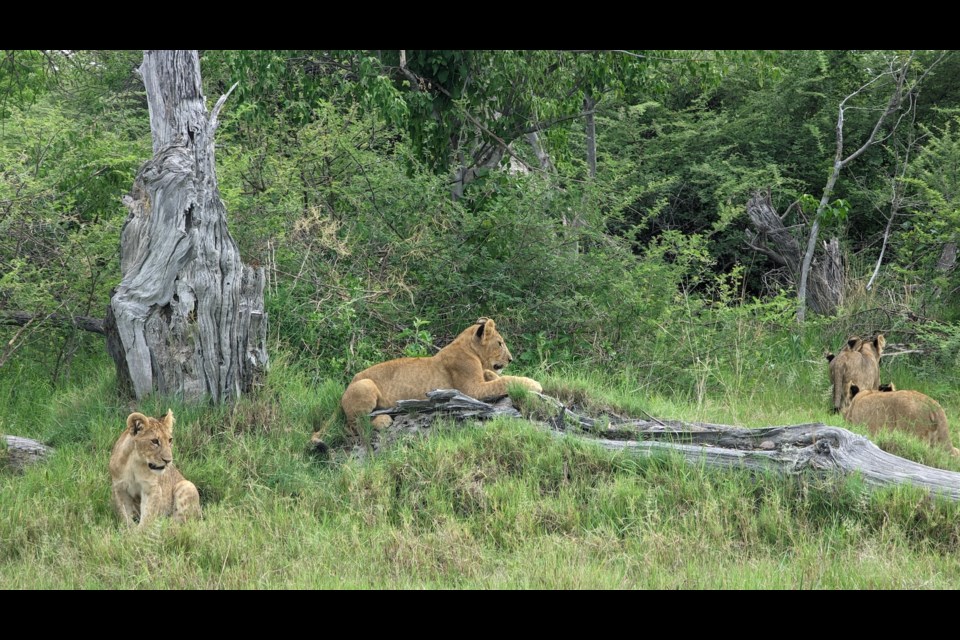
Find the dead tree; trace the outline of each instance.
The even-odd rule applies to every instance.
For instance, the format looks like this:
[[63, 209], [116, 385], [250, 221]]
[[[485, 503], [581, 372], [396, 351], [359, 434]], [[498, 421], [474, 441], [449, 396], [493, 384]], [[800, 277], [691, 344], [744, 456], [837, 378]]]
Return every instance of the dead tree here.
[[[915, 103], [912, 99], [927, 73], [945, 57], [944, 53], [921, 74], [911, 81], [910, 76], [914, 70], [915, 51], [902, 60], [892, 59], [887, 70], [879, 74], [842, 100], [839, 105], [839, 112], [836, 128], [836, 148], [832, 171], [825, 186], [810, 229], [801, 265], [798, 292], [797, 320], [804, 322], [807, 305], [807, 288], [817, 244], [821, 217], [828, 205], [841, 171], [873, 146], [893, 134], [903, 117], [914, 108]], [[849, 155], [844, 156], [845, 148], [844, 130], [846, 110], [854, 108], [849, 102], [864, 92], [872, 85], [885, 77], [890, 77], [894, 86], [886, 105], [865, 142]], [[883, 138], [877, 137], [888, 122], [892, 122], [889, 132]], [[893, 116], [899, 113], [900, 117], [894, 120]]]
[[[806, 224], [787, 227], [784, 223], [787, 214], [780, 215], [773, 206], [769, 192], [757, 192], [747, 203], [747, 214], [753, 229], [746, 229], [747, 243], [749, 247], [771, 258], [780, 268], [779, 284], [791, 288], [798, 288], [804, 256], [800, 238], [806, 235]], [[817, 314], [831, 314], [842, 304], [845, 285], [845, 272], [842, 252], [837, 237], [823, 242], [823, 252], [812, 260], [806, 298], [807, 305]]]
[[116, 363], [119, 381], [139, 398], [154, 392], [223, 401], [251, 390], [267, 367], [266, 338], [267, 321], [263, 306], [264, 270], [244, 265], [227, 227], [225, 207], [219, 195], [214, 160], [214, 134], [218, 125], [218, 114], [229, 93], [221, 97], [209, 114], [201, 88], [199, 58], [196, 51], [146, 50], [140, 70], [146, 89], [155, 156], [139, 170], [131, 194], [123, 199], [130, 212], [121, 233], [121, 281], [112, 296], [106, 322], [108, 348]]

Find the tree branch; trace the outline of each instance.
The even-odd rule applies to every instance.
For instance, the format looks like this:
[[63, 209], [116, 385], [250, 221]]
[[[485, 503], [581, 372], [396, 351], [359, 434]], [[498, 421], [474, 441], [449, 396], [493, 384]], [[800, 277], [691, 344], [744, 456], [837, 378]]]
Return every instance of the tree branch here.
[[223, 106], [230, 95], [237, 87], [239, 85], [239, 81], [233, 84], [227, 92], [218, 99], [212, 111], [210, 119], [210, 124], [211, 132], [215, 132], [219, 125], [218, 116]]
[[8, 313], [0, 313], [0, 325], [17, 326], [24, 326], [34, 321], [60, 327], [70, 327], [104, 335], [103, 319], [83, 316], [69, 316], [54, 314], [34, 314], [23, 312], [10, 312]]
[[[457, 104], [457, 102], [449, 92], [443, 87], [437, 83], [431, 83], [431, 86], [446, 96], [468, 120], [485, 134], [497, 142], [506, 154], [510, 156], [530, 172], [535, 171], [532, 167], [510, 149], [508, 143], [484, 125], [475, 117], [465, 109]], [[414, 83], [418, 88], [424, 81], [422, 78], [415, 74], [406, 67], [406, 63], [405, 50], [401, 50], [401, 63], [400, 68], [404, 75]]]

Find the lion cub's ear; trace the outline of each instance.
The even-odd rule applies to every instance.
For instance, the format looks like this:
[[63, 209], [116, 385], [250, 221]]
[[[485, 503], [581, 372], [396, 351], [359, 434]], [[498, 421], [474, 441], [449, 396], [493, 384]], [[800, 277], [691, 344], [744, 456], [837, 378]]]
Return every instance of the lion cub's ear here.
[[175, 419], [173, 415], [172, 410], [168, 408], [168, 411], [164, 417], [163, 422], [166, 427], [172, 431], [175, 421]]
[[846, 349], [851, 350], [859, 350], [862, 345], [863, 341], [859, 336], [854, 336], [849, 338], [845, 347]]
[[897, 390], [893, 382], [879, 385], [879, 391], [884, 392], [893, 392]]
[[825, 357], [828, 362], [832, 362], [832, 361], [835, 357], [835, 355], [831, 352], [825, 352]]
[[127, 419], [127, 425], [128, 429], [131, 429], [133, 435], [138, 434], [144, 427], [147, 421], [147, 417], [140, 413], [136, 412], [130, 414]]
[[885, 338], [883, 334], [877, 334], [877, 335], [873, 342], [879, 355], [885, 347], [886, 342]]
[[482, 341], [489, 339], [489, 337], [495, 330], [495, 323], [492, 319], [486, 318], [480, 318], [486, 321], [480, 324], [478, 319], [478, 327], [475, 336]]
[[850, 394], [850, 398], [851, 400], [860, 392], [860, 388], [856, 385], [852, 384], [849, 387]]

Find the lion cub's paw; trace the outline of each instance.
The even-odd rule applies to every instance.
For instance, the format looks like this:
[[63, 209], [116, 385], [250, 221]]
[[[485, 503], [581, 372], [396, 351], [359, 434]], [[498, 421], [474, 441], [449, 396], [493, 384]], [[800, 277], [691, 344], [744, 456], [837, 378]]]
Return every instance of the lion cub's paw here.
[[523, 385], [528, 389], [534, 392], [538, 393], [542, 393], [543, 390], [541, 384], [534, 380], [526, 377], [522, 377], [521, 380]]

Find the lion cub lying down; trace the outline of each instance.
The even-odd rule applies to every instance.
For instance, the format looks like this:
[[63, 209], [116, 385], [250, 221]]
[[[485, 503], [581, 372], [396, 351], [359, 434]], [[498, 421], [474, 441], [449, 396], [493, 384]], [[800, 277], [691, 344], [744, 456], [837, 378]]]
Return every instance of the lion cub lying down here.
[[191, 482], [186, 480], [172, 462], [172, 430], [175, 420], [170, 409], [161, 421], [138, 413], [131, 413], [127, 420], [127, 427], [114, 446], [109, 464], [112, 481], [112, 495], [114, 507], [126, 524], [132, 526], [136, 517], [142, 527], [155, 516], [172, 516], [179, 521], [200, 515], [199, 495], [196, 486]]
[[[375, 365], [357, 374], [344, 392], [341, 401], [341, 406], [346, 416], [348, 428], [355, 432], [357, 419], [375, 410], [394, 407], [400, 399], [421, 399], [426, 397], [426, 392], [436, 389], [456, 389], [467, 395], [481, 400], [506, 395], [508, 383], [518, 383], [535, 392], [542, 392], [542, 386], [532, 378], [499, 375], [499, 371], [513, 360], [512, 356], [492, 319], [480, 318], [476, 323], [463, 331], [449, 344], [432, 357], [396, 359]], [[392, 422], [391, 416], [379, 415], [371, 421], [376, 428], [383, 428]], [[313, 443], [319, 441], [319, 434], [314, 434]]]
[[871, 433], [876, 433], [882, 429], [900, 430], [910, 432], [928, 441], [933, 445], [942, 447], [955, 456], [960, 456], [960, 450], [952, 446], [944, 410], [936, 401], [922, 393], [910, 390], [897, 391], [893, 384], [881, 385], [879, 390], [860, 389], [855, 385], [850, 386], [851, 401], [844, 411], [843, 416], [848, 422], [866, 425]]

